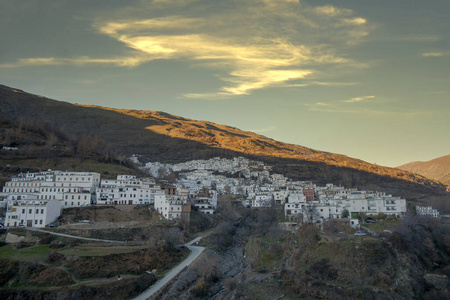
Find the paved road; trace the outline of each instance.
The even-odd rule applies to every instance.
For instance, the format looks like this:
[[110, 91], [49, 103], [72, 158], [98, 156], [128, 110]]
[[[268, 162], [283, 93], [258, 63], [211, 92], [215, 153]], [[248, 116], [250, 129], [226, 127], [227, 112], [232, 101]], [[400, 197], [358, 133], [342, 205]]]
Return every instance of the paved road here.
[[195, 246], [190, 246], [200, 240], [203, 237], [199, 237], [186, 244], [187, 248], [191, 250], [190, 254], [184, 261], [174, 268], [168, 273], [167, 273], [165, 277], [158, 281], [154, 284], [148, 289], [133, 300], [145, 300], [151, 297], [167, 284], [187, 266], [191, 264], [203, 251], [206, 248]]
[[24, 228], [28, 230], [35, 231], [45, 233], [58, 236], [71, 238], [76, 239], [91, 241], [95, 241], [113, 243], [121, 243], [125, 244], [127, 242], [122, 241], [110, 240], [101, 239], [89, 238], [84, 237], [76, 236], [65, 234], [53, 232], [52, 231], [42, 230], [30, 227], [28, 227]]

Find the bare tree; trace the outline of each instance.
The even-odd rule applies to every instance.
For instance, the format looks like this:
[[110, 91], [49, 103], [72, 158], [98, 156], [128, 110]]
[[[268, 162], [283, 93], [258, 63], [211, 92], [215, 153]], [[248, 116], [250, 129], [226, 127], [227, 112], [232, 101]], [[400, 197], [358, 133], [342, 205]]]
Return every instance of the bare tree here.
[[171, 246], [173, 247], [181, 243], [182, 241], [182, 236], [183, 236], [179, 228], [175, 228], [175, 227], [169, 229], [164, 236], [164, 240]]

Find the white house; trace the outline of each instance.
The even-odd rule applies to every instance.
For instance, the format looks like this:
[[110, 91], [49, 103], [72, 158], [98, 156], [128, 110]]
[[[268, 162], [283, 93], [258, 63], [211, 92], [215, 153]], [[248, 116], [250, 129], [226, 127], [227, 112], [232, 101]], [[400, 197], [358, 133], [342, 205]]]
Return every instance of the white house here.
[[185, 214], [189, 215], [190, 211], [190, 204], [186, 203], [185, 206], [182, 200], [176, 196], [170, 195], [165, 194], [167, 193], [162, 192], [155, 194], [155, 200], [154, 204], [155, 210], [159, 213], [166, 219], [171, 220], [181, 218]]
[[275, 202], [275, 205], [284, 205], [288, 196], [289, 196], [289, 189], [285, 188], [281, 188], [279, 189], [274, 191], [272, 195]]
[[130, 205], [149, 204], [154, 202], [154, 194], [162, 189], [156, 184], [154, 180], [149, 178], [138, 178], [132, 175], [118, 175], [116, 180], [101, 180], [100, 186], [96, 190], [96, 205]]
[[426, 216], [431, 216], [437, 218], [440, 216], [440, 215], [437, 209], [434, 209], [430, 206], [424, 207], [426, 206], [416, 206], [416, 211], [417, 215]]
[[272, 196], [268, 194], [257, 194], [253, 200], [252, 198], [252, 207], [256, 207], [254, 208], [261, 207], [271, 207], [272, 205]]
[[61, 201], [53, 200], [11, 200], [8, 202], [5, 220], [5, 226], [12, 227], [22, 226], [31, 227], [43, 227], [55, 221], [60, 216], [61, 210]]

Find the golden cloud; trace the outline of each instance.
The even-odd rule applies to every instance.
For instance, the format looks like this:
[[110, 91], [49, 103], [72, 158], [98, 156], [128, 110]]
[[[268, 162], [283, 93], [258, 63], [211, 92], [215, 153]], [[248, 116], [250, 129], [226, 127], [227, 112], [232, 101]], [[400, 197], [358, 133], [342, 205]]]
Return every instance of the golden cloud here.
[[137, 67], [153, 60], [176, 59], [190, 62], [199, 66], [216, 70], [218, 77], [226, 84], [215, 92], [186, 94], [186, 98], [215, 99], [226, 98], [236, 95], [246, 95], [255, 90], [277, 86], [304, 86], [318, 84], [317, 77], [325, 73], [316, 71], [319, 66], [356, 68], [362, 65], [350, 58], [339, 54], [340, 47], [346, 49], [368, 33], [367, 20], [356, 16], [352, 10], [328, 6], [312, 7], [295, 0], [257, 0], [241, 1], [231, 5], [222, 5], [221, 9], [213, 10], [201, 0], [154, 0], [141, 2], [140, 6], [126, 8], [97, 19], [94, 26], [98, 32], [121, 42], [127, 47], [129, 55], [106, 58], [77, 57], [73, 58], [33, 58], [21, 60], [14, 64], [0, 66], [1, 67], [21, 67], [26, 66], [71, 64], [75, 65], [92, 64], [105, 64], [127, 67]]
[[376, 97], [374, 96], [364, 96], [360, 97], [356, 97], [346, 100], [343, 101], [349, 103], [365, 101], [370, 99], [374, 99]]

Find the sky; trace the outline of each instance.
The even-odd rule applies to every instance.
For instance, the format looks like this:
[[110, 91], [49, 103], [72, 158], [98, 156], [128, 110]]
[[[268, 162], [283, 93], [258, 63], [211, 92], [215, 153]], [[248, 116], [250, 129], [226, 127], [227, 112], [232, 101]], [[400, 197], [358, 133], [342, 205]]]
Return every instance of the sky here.
[[0, 83], [32, 93], [67, 102], [129, 109], [158, 110], [192, 119], [205, 120], [255, 132], [280, 141], [345, 155], [381, 165], [394, 167], [411, 161], [425, 161], [450, 153], [450, 0], [378, 0], [374, 1], [354, 0], [239, 0], [97, 0], [0, 0]]

